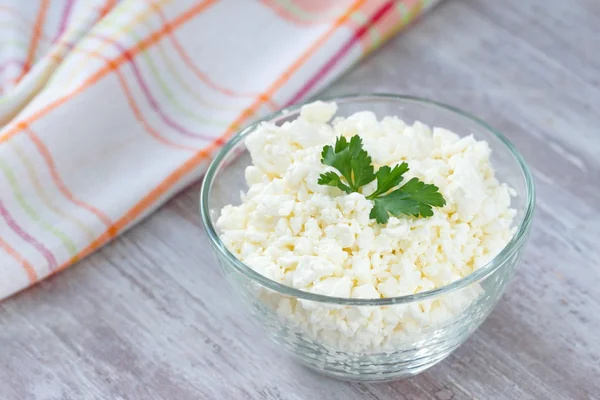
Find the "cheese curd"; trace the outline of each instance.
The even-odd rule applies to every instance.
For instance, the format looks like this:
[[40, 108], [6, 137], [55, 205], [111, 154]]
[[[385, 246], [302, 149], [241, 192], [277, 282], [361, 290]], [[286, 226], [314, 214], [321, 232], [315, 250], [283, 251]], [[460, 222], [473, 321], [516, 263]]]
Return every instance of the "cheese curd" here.
[[[513, 190], [496, 179], [490, 161], [490, 149], [487, 143], [470, 136], [462, 137], [443, 128], [431, 128], [419, 121], [409, 125], [395, 116], [378, 120], [374, 113], [365, 110], [329, 123], [337, 108], [335, 103], [316, 102], [303, 107], [299, 118], [280, 126], [264, 123], [245, 140], [253, 163], [244, 171], [248, 189], [237, 206], [229, 205], [222, 209], [217, 224], [222, 242], [235, 256], [265, 277], [288, 286], [312, 293], [343, 298], [372, 299], [409, 295], [441, 287], [466, 276], [487, 263], [505, 246], [515, 232], [511, 227], [516, 212], [510, 206]], [[476, 284], [463, 290], [424, 302], [383, 307], [345, 307], [289, 298], [264, 289], [259, 295], [262, 302], [313, 340], [338, 350], [364, 352], [386, 351], [397, 347], [403, 340], [453, 317], [477, 298], [482, 291]], [[410, 169], [405, 175], [404, 182], [413, 177], [436, 185], [447, 202], [443, 208], [434, 208], [434, 216], [427, 218], [391, 217], [385, 225], [368, 218], [373, 202], [364, 197], [375, 190], [375, 181], [362, 188], [362, 193], [345, 194], [338, 189], [317, 184], [319, 174], [334, 170], [320, 162], [323, 146], [333, 144], [340, 134], [348, 138], [361, 135], [365, 149], [372, 158], [375, 168], [407, 162]]]

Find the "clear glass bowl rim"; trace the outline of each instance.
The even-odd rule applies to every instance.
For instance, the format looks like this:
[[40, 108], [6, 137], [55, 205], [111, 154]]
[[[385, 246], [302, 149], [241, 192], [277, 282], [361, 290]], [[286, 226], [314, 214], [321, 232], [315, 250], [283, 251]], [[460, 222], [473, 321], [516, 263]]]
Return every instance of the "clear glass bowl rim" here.
[[[477, 117], [455, 107], [439, 102], [415, 96], [385, 93], [369, 93], [367, 94], [350, 94], [338, 96], [314, 98], [272, 113], [248, 126], [231, 137], [210, 164], [203, 181], [200, 194], [200, 209], [201, 217], [210, 241], [221, 257], [225, 257], [228, 266], [232, 266], [240, 273], [263, 286], [283, 295], [327, 304], [359, 306], [382, 306], [408, 303], [425, 300], [458, 290], [483, 279], [504, 265], [523, 244], [526, 239], [532, 220], [535, 209], [535, 187], [532, 175], [522, 156], [505, 136]], [[307, 292], [284, 285], [267, 278], [254, 270], [230, 253], [220, 239], [213, 224], [208, 204], [212, 185], [222, 162], [233, 148], [263, 122], [270, 121], [298, 111], [304, 105], [318, 100], [342, 103], [348, 103], [360, 101], [388, 101], [411, 102], [440, 108], [467, 119], [496, 136], [513, 155], [521, 169], [525, 182], [526, 209], [515, 234], [499, 254], [485, 265], [465, 277], [439, 288], [410, 295], [376, 299], [363, 299], [334, 297]]]

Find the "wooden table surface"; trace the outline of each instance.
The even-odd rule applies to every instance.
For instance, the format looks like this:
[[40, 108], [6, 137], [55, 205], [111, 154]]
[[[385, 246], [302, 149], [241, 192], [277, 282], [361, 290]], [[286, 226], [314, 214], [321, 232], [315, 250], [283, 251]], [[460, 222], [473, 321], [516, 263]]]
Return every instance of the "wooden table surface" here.
[[600, 399], [600, 0], [446, 0], [421, 22], [392, 41], [337, 82], [326, 94], [373, 91], [398, 92], [435, 98], [473, 112], [504, 132], [524, 155], [532, 169], [538, 189], [537, 214], [523, 262], [496, 309], [478, 331], [450, 357], [418, 377], [386, 384], [359, 384], [329, 380], [299, 366], [277, 350], [248, 317], [219, 274], [198, 216], [198, 185], [189, 188], [148, 219], [99, 252], [61, 274], [0, 304], [0, 399], [174, 399], [468, 399]]

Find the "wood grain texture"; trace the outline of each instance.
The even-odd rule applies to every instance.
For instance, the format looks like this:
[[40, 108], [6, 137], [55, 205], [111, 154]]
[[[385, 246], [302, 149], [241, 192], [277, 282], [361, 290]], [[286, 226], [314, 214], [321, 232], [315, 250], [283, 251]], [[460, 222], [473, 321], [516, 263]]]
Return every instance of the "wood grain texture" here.
[[270, 345], [269, 340], [253, 325], [220, 276], [198, 216], [198, 184], [190, 187], [151, 217], [93, 256], [55, 277], [0, 304], [0, 399], [67, 399], [413, 399], [600, 399], [600, 212], [600, 3], [596, 0], [447, 0], [424, 19], [339, 80], [326, 94], [381, 91], [427, 96], [469, 110], [504, 132], [522, 152], [532, 168], [538, 188], [537, 216], [523, 261], [501, 302], [480, 329], [454, 354], [430, 370], [412, 379], [383, 384], [353, 384], [326, 379], [297, 365]]

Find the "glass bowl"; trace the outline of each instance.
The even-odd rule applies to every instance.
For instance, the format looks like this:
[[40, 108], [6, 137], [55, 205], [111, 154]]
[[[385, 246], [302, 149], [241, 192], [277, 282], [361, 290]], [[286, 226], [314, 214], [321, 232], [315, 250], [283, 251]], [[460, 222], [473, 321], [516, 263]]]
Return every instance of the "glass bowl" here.
[[[517, 192], [511, 206], [518, 212], [514, 221], [516, 233], [502, 251], [487, 264], [469, 275], [441, 288], [401, 297], [372, 299], [337, 298], [301, 291], [273, 281], [256, 272], [229, 252], [219, 238], [215, 223], [223, 206], [230, 204], [239, 204], [241, 191], [246, 189], [244, 170], [251, 162], [243, 140], [255, 130], [260, 122], [267, 121], [278, 124], [297, 118], [302, 105], [297, 105], [273, 114], [239, 132], [224, 147], [210, 165], [201, 189], [201, 215], [210, 241], [224, 275], [234, 291], [276, 343], [305, 365], [324, 374], [347, 380], [370, 381], [391, 380], [420, 373], [448, 356], [472, 334], [492, 310], [514, 272], [527, 239], [535, 206], [534, 184], [530, 172], [523, 159], [508, 140], [481, 120], [455, 108], [432, 101], [414, 97], [382, 94], [344, 96], [324, 100], [338, 102], [337, 116], [346, 116], [358, 111], [371, 110], [380, 118], [396, 115], [408, 123], [418, 120], [428, 125], [446, 128], [462, 136], [472, 134], [478, 139], [487, 141], [492, 149], [491, 160], [499, 180], [506, 183]], [[348, 337], [346, 326], [339, 326], [339, 319], [355, 322], [352, 329], [356, 331]], [[427, 310], [444, 310], [435, 314]]]

